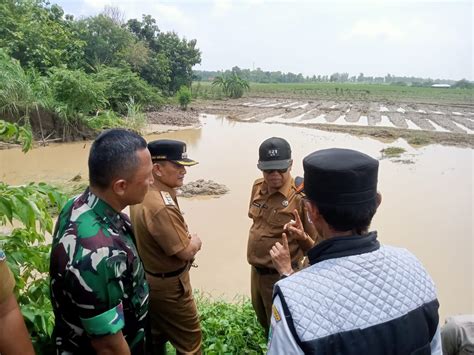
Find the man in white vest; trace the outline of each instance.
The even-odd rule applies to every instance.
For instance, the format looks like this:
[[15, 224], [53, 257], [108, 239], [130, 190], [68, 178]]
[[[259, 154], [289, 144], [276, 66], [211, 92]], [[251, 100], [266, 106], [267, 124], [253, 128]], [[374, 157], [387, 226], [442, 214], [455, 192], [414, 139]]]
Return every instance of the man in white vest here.
[[[276, 268], [284, 278], [276, 283], [274, 290], [268, 354], [442, 354], [438, 321], [438, 310], [439, 306], [433, 281], [417, 258], [405, 249], [380, 245], [375, 231], [367, 232], [382, 197], [377, 193], [378, 161], [360, 152], [346, 149], [327, 149], [312, 153], [303, 160], [307, 215], [323, 240], [308, 251], [310, 267], [294, 273], [286, 255], [286, 236], [272, 248], [271, 255]], [[300, 221], [295, 221], [286, 227], [289, 233], [304, 236]]]

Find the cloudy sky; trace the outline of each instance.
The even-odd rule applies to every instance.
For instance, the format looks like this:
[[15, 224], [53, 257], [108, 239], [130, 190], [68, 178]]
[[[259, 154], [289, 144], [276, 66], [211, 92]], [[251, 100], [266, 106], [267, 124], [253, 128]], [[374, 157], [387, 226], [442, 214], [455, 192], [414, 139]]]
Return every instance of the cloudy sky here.
[[300, 73], [304, 75], [329, 75], [335, 72], [347, 72], [351, 75], [358, 75], [361, 71], [366, 76], [402, 75], [458, 80], [462, 78], [473, 80], [473, 26], [474, 8], [471, 0], [448, 0], [434, 1], [418, 0], [377, 0], [353, 1], [337, 0], [328, 1], [304, 0], [215, 0], [173, 1], [151, 0], [50, 0], [62, 6], [65, 11], [78, 17], [99, 14], [106, 5], [118, 7], [127, 18], [141, 18], [142, 14], [150, 14], [155, 18], [161, 31], [175, 31], [182, 37], [189, 39], [195, 38], [202, 53], [202, 62], [194, 69], [207, 70], [229, 69], [236, 65], [242, 68], [260, 68], [264, 70]]

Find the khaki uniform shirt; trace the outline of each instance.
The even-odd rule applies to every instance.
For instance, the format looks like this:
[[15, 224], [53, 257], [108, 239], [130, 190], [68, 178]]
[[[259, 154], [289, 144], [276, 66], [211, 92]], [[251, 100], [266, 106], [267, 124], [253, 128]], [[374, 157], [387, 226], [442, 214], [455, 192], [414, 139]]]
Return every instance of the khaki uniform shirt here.
[[185, 249], [190, 243], [188, 228], [185, 222], [177, 201], [175, 190], [155, 180], [155, 184], [151, 186], [143, 202], [130, 208], [131, 218], [136, 237], [139, 253], [146, 271], [152, 273], [163, 273], [172, 272], [184, 267], [188, 263], [178, 258], [175, 254]]
[[1, 249], [0, 251], [0, 303], [2, 303], [7, 300], [7, 299], [13, 292], [15, 284], [13, 276], [6, 263], [6, 259], [5, 255]]
[[[257, 179], [253, 185], [249, 207], [248, 215], [253, 221], [249, 234], [247, 253], [248, 262], [253, 266], [270, 268], [274, 269], [269, 251], [278, 240], [281, 244], [283, 229], [284, 225], [294, 219], [293, 210], [297, 209], [305, 230], [315, 241], [316, 233], [313, 225], [308, 222], [302, 199], [305, 194], [297, 192], [293, 177], [290, 177], [286, 183], [276, 192], [270, 194], [263, 178]], [[288, 242], [293, 268], [300, 263], [304, 255], [297, 241], [288, 236]]]

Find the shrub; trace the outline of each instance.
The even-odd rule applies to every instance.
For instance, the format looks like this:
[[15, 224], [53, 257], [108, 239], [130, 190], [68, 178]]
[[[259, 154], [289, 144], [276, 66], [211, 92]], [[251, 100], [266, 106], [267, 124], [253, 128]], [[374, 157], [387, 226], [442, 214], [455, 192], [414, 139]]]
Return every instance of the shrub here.
[[135, 73], [128, 68], [106, 67], [101, 67], [99, 71], [94, 76], [96, 80], [105, 86], [105, 95], [112, 109], [120, 113], [127, 113], [127, 108], [126, 103], [133, 99], [138, 104], [147, 109], [159, 108], [163, 103], [163, 99], [158, 91]]
[[176, 95], [179, 103], [182, 110], [186, 110], [190, 102], [191, 102], [192, 96], [190, 89], [186, 86], [181, 86]]
[[235, 303], [229, 303], [222, 300], [212, 300], [201, 293], [197, 293], [196, 296], [197, 305], [201, 320], [201, 324], [203, 335], [203, 352], [207, 354], [260, 354], [265, 353], [267, 348], [265, 334], [257, 319], [249, 299], [244, 297]]
[[80, 70], [70, 70], [62, 68], [54, 68], [50, 74], [50, 83], [52, 90], [53, 97], [57, 104], [56, 109], [60, 116], [70, 121], [81, 116], [97, 111], [106, 107], [107, 103], [104, 91], [104, 85], [98, 82], [91, 76]]

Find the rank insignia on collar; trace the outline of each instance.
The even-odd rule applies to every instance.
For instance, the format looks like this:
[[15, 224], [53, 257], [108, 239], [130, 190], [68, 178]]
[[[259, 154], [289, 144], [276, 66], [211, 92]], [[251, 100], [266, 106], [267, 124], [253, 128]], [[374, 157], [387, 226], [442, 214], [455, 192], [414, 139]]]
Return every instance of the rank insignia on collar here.
[[160, 191], [161, 194], [165, 205], [168, 206], [175, 206], [175, 203], [172, 197], [169, 192], [165, 191]]
[[282, 200], [282, 205], [285, 207], [287, 207], [289, 204], [288, 200], [284, 200], [283, 202]]

